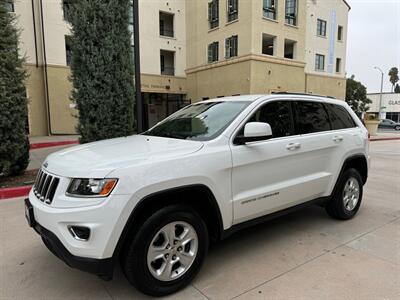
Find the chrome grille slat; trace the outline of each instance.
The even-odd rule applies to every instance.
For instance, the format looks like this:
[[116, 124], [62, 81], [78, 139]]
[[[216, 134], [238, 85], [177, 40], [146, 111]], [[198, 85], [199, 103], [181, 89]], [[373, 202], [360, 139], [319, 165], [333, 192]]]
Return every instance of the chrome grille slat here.
[[35, 185], [34, 190], [36, 195], [38, 191], [37, 192], [39, 184], [43, 175], [42, 169], [41, 171], [40, 169], [36, 182], [35, 181]]
[[45, 197], [48, 192], [48, 188], [49, 184], [52, 179], [52, 176], [48, 175], [47, 176], [44, 181], [41, 193], [41, 197], [40, 198], [43, 202], [46, 198]]
[[49, 182], [48, 187], [46, 192], [45, 197], [44, 199], [48, 199], [49, 193], [51, 189], [52, 188], [50, 188], [52, 184], [54, 181], [54, 177], [50, 176], [49, 177]]
[[39, 181], [37, 190], [38, 194], [41, 194], [41, 190], [42, 188], [43, 182], [46, 176], [46, 173], [42, 172], [42, 175]]
[[38, 190], [38, 192], [41, 196], [43, 193], [43, 189], [45, 181], [46, 181], [47, 175], [45, 172], [44, 175], [43, 175], [41, 180], [40, 183]]
[[40, 169], [37, 175], [35, 181], [34, 186], [35, 188], [37, 184], [40, 177], [42, 173], [42, 172]]
[[47, 204], [51, 204], [53, 200], [54, 196], [60, 180], [59, 178], [48, 173], [41, 169], [38, 173], [33, 189], [33, 191], [36, 197], [41, 201]]

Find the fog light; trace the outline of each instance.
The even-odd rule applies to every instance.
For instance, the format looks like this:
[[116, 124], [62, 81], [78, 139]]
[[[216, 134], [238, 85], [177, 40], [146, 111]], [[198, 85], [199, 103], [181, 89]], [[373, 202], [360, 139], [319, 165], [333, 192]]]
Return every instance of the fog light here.
[[73, 237], [75, 239], [79, 241], [86, 241], [89, 239], [90, 235], [90, 229], [86, 227], [78, 226], [68, 226], [68, 229], [69, 231]]

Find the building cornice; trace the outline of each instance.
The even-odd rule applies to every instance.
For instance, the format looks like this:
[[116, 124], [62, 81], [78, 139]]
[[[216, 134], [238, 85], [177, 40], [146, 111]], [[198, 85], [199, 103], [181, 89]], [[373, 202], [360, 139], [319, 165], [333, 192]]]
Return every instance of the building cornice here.
[[186, 69], [186, 74], [190, 74], [198, 72], [230, 65], [250, 61], [257, 61], [284, 65], [297, 67], [304, 68], [306, 64], [305, 62], [294, 60], [289, 59], [270, 56], [266, 55], [252, 54], [244, 55], [222, 61], [209, 64], [204, 64], [197, 67]]
[[346, 80], [346, 77], [345, 76], [333, 75], [328, 74], [324, 73], [320, 74], [307, 72], [305, 74], [308, 76], [312, 76], [325, 78], [329, 78], [342, 80]]
[[346, 0], [343, 0], [344, 4], [345, 3], [349, 10], [351, 10], [351, 7]]
[[147, 76], [158, 77], [164, 79], [186, 79], [186, 77], [184, 76], [180, 76], [164, 75], [157, 74], [145, 73], [141, 73], [141, 76]]

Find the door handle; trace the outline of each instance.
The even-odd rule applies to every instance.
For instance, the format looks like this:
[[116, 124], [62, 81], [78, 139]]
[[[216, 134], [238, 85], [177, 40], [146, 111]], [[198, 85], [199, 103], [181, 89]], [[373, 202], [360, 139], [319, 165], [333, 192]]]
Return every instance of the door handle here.
[[342, 137], [344, 136], [334, 136], [333, 139], [334, 142], [342, 142], [344, 138]]
[[301, 144], [299, 143], [289, 143], [286, 147], [286, 149], [291, 151], [296, 150], [301, 148]]

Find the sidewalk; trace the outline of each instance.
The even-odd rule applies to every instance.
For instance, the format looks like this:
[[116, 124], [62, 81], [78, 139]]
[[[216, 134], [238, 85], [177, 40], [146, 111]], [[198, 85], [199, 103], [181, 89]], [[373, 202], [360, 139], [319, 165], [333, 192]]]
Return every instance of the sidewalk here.
[[70, 141], [76, 141], [79, 139], [79, 135], [58, 135], [56, 136], [48, 136], [34, 137], [30, 137], [30, 142], [31, 144], [49, 142]]
[[372, 136], [370, 137], [370, 141], [372, 141], [395, 140], [399, 139], [400, 141], [400, 131], [380, 131], [376, 134], [378, 135]]
[[29, 170], [38, 169], [42, 164], [47, 156], [52, 153], [78, 144], [79, 135], [69, 135], [67, 136], [53, 136], [35, 137], [31, 137], [30, 140], [31, 147], [30, 154], [30, 162], [27, 169]]

